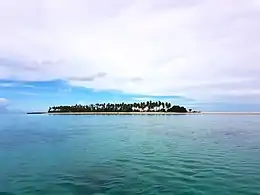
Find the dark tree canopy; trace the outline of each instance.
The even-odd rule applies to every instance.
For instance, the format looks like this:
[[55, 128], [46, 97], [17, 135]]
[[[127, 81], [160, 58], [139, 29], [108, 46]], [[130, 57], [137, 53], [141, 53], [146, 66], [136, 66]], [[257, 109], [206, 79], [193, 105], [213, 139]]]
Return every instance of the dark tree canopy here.
[[187, 112], [187, 109], [184, 107], [176, 105], [172, 106], [171, 103], [158, 101], [159, 102], [146, 101], [148, 102], [123, 103], [125, 102], [119, 103], [99, 103], [87, 105], [82, 105], [78, 104], [71, 106], [56, 106], [50, 107], [48, 111], [49, 113], [60, 112], [183, 112]]

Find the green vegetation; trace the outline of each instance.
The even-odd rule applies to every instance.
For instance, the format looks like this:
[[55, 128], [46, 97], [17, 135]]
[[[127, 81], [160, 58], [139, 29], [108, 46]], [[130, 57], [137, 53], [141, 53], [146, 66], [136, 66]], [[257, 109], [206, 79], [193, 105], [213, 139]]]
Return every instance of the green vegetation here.
[[77, 104], [73, 106], [56, 106], [50, 107], [48, 111], [49, 113], [62, 112], [175, 112], [184, 113], [188, 110], [184, 107], [176, 105], [172, 106], [171, 103], [158, 101], [157, 102], [147, 101], [148, 102], [128, 103], [118, 103], [120, 104], [114, 103], [116, 104], [109, 103], [105, 103], [101, 104], [97, 103], [98, 104], [83, 105]]

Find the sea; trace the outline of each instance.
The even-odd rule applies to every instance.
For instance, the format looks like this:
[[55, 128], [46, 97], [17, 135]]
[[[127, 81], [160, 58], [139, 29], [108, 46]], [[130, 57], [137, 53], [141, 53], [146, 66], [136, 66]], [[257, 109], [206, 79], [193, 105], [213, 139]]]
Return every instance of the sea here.
[[0, 195], [132, 195], [136, 194], [155, 195], [260, 195], [260, 116], [240, 115], [52, 115], [17, 115], [7, 114], [0, 116]]

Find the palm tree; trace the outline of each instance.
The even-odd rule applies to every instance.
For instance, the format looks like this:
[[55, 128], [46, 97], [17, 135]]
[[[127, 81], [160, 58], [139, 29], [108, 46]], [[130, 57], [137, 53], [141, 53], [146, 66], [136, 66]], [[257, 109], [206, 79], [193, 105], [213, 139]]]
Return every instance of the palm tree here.
[[[93, 111], [102, 112], [106, 111], [111, 112], [115, 112], [122, 111], [120, 112], [144, 111], [144, 107], [145, 109], [146, 107], [148, 112], [153, 110], [157, 111], [166, 112], [164, 111], [171, 112], [187, 112], [186, 108], [185, 107], [177, 106], [178, 105], [171, 106], [171, 103], [167, 102], [163, 102], [157, 101], [159, 102], [146, 101], [148, 102], [130, 103], [125, 103], [123, 102], [119, 104], [105, 103], [101, 104], [95, 103], [97, 104], [84, 105], [78, 104], [70, 106], [57, 106], [49, 107], [48, 112], [95, 112]], [[192, 108], [187, 111], [192, 112]], [[134, 108], [140, 108], [138, 109], [132, 109]]]
[[146, 102], [146, 107], [149, 107], [149, 101]]
[[167, 111], [171, 106], [171, 104], [167, 102], [166, 101], [166, 106], [165, 104]]
[[158, 103], [159, 108], [160, 107], [161, 107], [162, 104], [160, 100]]
[[168, 103], [169, 109], [171, 108], [171, 103]]

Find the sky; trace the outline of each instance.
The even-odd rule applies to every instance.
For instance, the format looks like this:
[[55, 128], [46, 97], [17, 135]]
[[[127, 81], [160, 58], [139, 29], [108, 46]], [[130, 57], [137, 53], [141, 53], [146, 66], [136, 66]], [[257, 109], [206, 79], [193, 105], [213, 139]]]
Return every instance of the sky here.
[[32, 111], [47, 110], [49, 106], [58, 105], [85, 104], [101, 102], [128, 102], [154, 100], [169, 101], [175, 104], [180, 104], [190, 108], [209, 111], [260, 111], [260, 0], [147, 0], [37, 0], [10, 0], [6, 1], [0, 0], [0, 112], [13, 110]]

